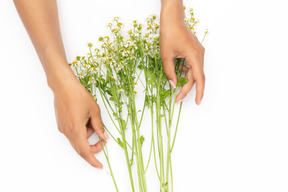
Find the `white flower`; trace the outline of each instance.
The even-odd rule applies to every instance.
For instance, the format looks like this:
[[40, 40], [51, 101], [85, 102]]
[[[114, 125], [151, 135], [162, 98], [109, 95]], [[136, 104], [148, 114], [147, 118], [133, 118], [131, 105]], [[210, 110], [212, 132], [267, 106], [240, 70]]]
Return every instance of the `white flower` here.
[[122, 69], [123, 69], [123, 66], [122, 65], [118, 65], [116, 69], [117, 73], [118, 72]]
[[121, 87], [118, 91], [119, 93], [124, 92], [124, 89], [122, 88]]

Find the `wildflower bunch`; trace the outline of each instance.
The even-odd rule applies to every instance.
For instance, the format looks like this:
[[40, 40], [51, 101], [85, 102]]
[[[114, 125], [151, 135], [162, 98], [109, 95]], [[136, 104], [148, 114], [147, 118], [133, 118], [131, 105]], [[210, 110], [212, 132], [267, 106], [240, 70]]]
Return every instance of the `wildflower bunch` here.
[[[181, 69], [185, 63], [185, 59], [180, 58], [175, 60], [175, 69], [178, 80], [175, 90], [170, 86], [164, 72], [160, 55], [159, 38], [159, 21], [155, 15], [150, 15], [146, 20], [146, 25], [133, 21], [131, 29], [126, 32], [122, 30], [123, 25], [116, 16], [112, 22], [108, 24], [111, 34], [110, 36], [99, 37], [100, 47], [96, 48], [90, 43], [88, 44], [89, 52], [86, 56], [77, 56], [75, 61], [69, 64], [72, 69], [79, 80], [94, 97], [96, 102], [103, 102], [107, 112], [118, 134], [114, 135], [104, 126], [106, 130], [114, 141], [122, 148], [125, 155], [130, 181], [132, 192], [137, 191], [146, 192], [147, 190], [145, 174], [148, 168], [153, 154], [157, 175], [159, 182], [160, 192], [166, 192], [173, 189], [173, 184], [171, 154], [174, 146], [177, 131], [182, 107], [182, 101], [179, 107], [176, 124], [172, 121], [176, 119], [174, 113], [176, 96], [179, 88], [183, 86], [188, 80], [184, 78], [185, 74]], [[151, 118], [151, 141], [148, 162], [144, 164], [142, 152], [142, 146], [145, 138], [140, 129], [143, 121], [143, 116], [146, 109], [150, 110]], [[188, 15], [185, 19], [186, 25], [196, 34], [195, 27], [199, 22], [195, 20], [193, 9], [190, 9]], [[106, 146], [103, 150], [108, 163], [111, 175], [117, 191], [119, 191], [112, 171]], [[134, 161], [137, 172], [138, 187], [134, 184], [135, 177], [132, 172]], [[136, 101], [139, 93], [145, 98], [140, 102]], [[141, 91], [138, 90], [139, 84], [141, 87]], [[165, 144], [163, 139], [168, 140]]]

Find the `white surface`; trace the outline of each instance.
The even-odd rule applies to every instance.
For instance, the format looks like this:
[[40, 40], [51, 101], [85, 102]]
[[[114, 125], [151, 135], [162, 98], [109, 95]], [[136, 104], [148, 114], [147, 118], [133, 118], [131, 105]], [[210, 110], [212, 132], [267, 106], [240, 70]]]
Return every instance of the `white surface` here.
[[[175, 191], [212, 192], [288, 192], [288, 124], [287, 120], [288, 106], [288, 63], [287, 52], [288, 48], [287, 3], [283, 0], [266, 1], [254, 0], [235, 1], [223, 0], [194, 0], [186, 2], [187, 7], [193, 6], [203, 28], [207, 28], [211, 31], [204, 44], [206, 48], [205, 67], [207, 81], [205, 97], [200, 108], [194, 104], [195, 91], [192, 91], [184, 101], [185, 105], [173, 157]], [[54, 115], [53, 96], [47, 85], [44, 73], [32, 45], [18, 16], [11, 0], [0, 2], [0, 55], [1, 61], [0, 128], [0, 191], [9, 192], [28, 191], [32, 192], [69, 191], [115, 191], [109, 175], [104, 171], [98, 171], [87, 164], [73, 151], [65, 137], [58, 132]], [[99, 35], [105, 34], [105, 25], [115, 16], [121, 16], [123, 23], [136, 19], [143, 19], [147, 16], [159, 12], [160, 4], [159, 0], [107, 0], [103, 1], [83, 0], [75, 1], [68, 0], [59, 2], [60, 17], [64, 41], [69, 62], [76, 56], [87, 52], [86, 44], [97, 40]], [[129, 191], [127, 175], [120, 173], [127, 171], [120, 150], [111, 140], [108, 144], [113, 159], [112, 163], [121, 191]], [[107, 169], [103, 153], [97, 155]], [[104, 116], [104, 121], [109, 119]]]

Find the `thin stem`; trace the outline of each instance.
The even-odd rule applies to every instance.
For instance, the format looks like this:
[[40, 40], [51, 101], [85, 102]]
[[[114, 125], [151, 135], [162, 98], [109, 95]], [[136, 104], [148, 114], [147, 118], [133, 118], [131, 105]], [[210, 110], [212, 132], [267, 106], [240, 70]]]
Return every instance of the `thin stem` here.
[[172, 163], [170, 158], [170, 169], [171, 183], [171, 192], [173, 192], [173, 178], [172, 167]]
[[[104, 154], [106, 158], [106, 160], [108, 164], [110, 172], [110, 174], [113, 180], [113, 182], [117, 191], [118, 192], [119, 192], [116, 182], [114, 176], [110, 163], [108, 153], [108, 151], [106, 146], [106, 144], [104, 148], [102, 141], [100, 137], [98, 137], [101, 144], [101, 146], [103, 150]], [[105, 148], [107, 149], [104, 149]]]
[[179, 123], [180, 117], [182, 106], [183, 103], [181, 101], [180, 106], [180, 108], [179, 109], [177, 121], [176, 128], [173, 140], [172, 145], [170, 151], [171, 152], [172, 152], [174, 145], [177, 133]]
[[205, 38], [208, 33], [208, 31], [206, 31], [201, 42], [201, 44], [204, 42]]
[[[105, 125], [103, 125], [105, 129], [115, 142], [118, 143], [118, 141], [116, 139], [111, 133]], [[132, 153], [136, 154], [135, 153], [134, 150], [132, 148], [129, 144], [130, 143], [126, 142], [127, 146], [131, 149]]]

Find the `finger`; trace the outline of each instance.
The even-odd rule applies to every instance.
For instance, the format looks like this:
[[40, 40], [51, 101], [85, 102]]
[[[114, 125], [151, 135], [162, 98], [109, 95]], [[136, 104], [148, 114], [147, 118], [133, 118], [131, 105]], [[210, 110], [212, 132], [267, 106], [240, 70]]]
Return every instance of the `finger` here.
[[94, 167], [101, 168], [102, 170], [103, 166], [97, 159], [96, 159], [91, 150], [91, 148], [86, 137], [85, 136], [85, 131], [83, 134], [82, 132], [78, 134], [80, 135], [75, 136], [75, 143], [77, 147], [77, 150], [80, 156], [84, 159], [91, 165]]
[[180, 70], [181, 70], [186, 73], [187, 73], [190, 68], [186, 66], [183, 64], [180, 66]]
[[192, 76], [192, 71], [191, 69], [187, 72], [186, 77], [188, 81], [186, 84], [185, 83], [176, 97], [176, 103], [180, 103], [191, 89], [192, 89], [194, 83], [193, 74]]
[[91, 110], [90, 119], [92, 126], [97, 135], [103, 140], [107, 140], [108, 138], [108, 134], [105, 132], [101, 117], [99, 106], [95, 103], [95, 105], [93, 105], [93, 109]]
[[175, 67], [174, 63], [173, 58], [164, 58], [162, 59], [163, 63], [163, 67], [165, 74], [167, 77], [172, 88], [176, 88], [177, 83], [177, 79], [175, 71]]
[[196, 85], [196, 96], [195, 101], [198, 106], [200, 104], [204, 94], [205, 84], [205, 77], [203, 67], [202, 59], [199, 57], [193, 57], [191, 56], [186, 58], [187, 62], [188, 65], [191, 66], [193, 74], [193, 77], [195, 81]]
[[78, 154], [76, 143], [75, 145], [75, 140], [73, 136], [71, 135], [73, 134], [65, 134], [66, 138], [67, 138], [71, 145]]
[[104, 140], [100, 140], [102, 141], [99, 141], [95, 144], [94, 145], [90, 145], [91, 152], [94, 154], [99, 152], [103, 149], [101, 148], [104, 147], [106, 143], [106, 141]]
[[86, 131], [87, 135], [87, 139], [88, 138], [94, 133], [94, 130], [91, 124], [89, 123], [90, 124], [86, 126], [87, 128], [87, 133]]

